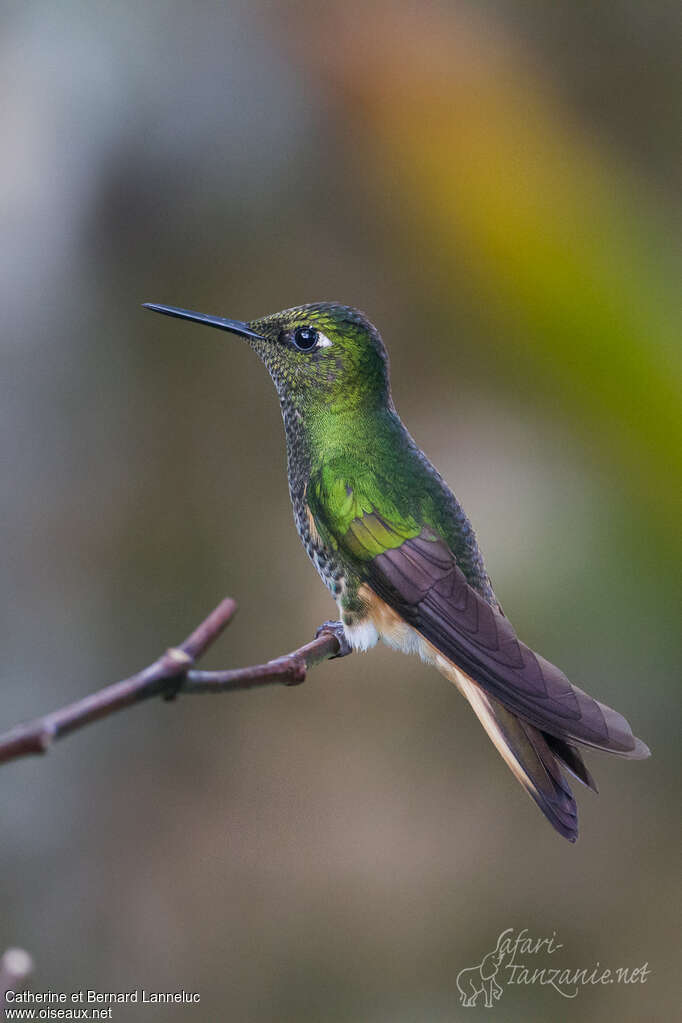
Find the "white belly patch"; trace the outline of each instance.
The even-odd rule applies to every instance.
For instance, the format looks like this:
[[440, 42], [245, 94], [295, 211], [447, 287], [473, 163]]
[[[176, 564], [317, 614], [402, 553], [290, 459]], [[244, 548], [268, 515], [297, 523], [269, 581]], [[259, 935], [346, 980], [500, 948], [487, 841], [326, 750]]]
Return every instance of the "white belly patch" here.
[[431, 644], [367, 587], [361, 586], [358, 593], [367, 606], [367, 614], [362, 620], [351, 625], [344, 624], [344, 631], [349, 642], [355, 650], [364, 651], [374, 646], [380, 638], [387, 646], [407, 654], [416, 654], [424, 661], [434, 666], [453, 683], [469, 698], [468, 686], [473, 684], [470, 679], [438, 651]]
[[377, 628], [371, 620], [368, 618], [356, 624], [350, 625], [344, 624], [344, 632], [347, 639], [354, 650], [365, 651], [376, 645], [380, 637]]

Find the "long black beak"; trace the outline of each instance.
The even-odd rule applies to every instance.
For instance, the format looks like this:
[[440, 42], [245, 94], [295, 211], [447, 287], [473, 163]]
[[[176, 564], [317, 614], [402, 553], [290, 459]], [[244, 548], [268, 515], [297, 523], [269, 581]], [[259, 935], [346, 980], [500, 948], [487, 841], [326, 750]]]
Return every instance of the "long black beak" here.
[[239, 335], [243, 337], [259, 340], [265, 340], [262, 336], [251, 329], [247, 323], [239, 321], [207, 315], [179, 308], [150, 303], [143, 303], [144, 308], [169, 316], [188, 320], [207, 325]]

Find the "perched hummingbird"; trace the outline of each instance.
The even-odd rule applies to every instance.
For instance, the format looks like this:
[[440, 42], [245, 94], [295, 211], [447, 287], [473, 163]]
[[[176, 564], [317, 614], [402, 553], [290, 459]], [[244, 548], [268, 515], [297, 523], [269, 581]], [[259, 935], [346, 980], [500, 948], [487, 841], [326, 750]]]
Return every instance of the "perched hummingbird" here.
[[245, 338], [266, 365], [279, 395], [287, 442], [289, 488], [297, 529], [308, 555], [337, 602], [345, 638], [352, 648], [365, 651], [380, 640], [406, 653], [417, 653], [454, 683], [465, 696], [508, 766], [559, 833], [574, 842], [577, 837], [577, 806], [563, 771], [597, 791], [576, 743], [638, 760], [649, 755], [648, 747], [634, 736], [624, 717], [579, 689], [556, 667], [521, 642], [497, 601], [471, 526], [457, 499], [402, 424], [391, 397], [388, 357], [379, 332], [359, 310], [338, 304], [320, 303], [296, 307], [246, 323], [155, 304], [146, 305], [150, 310], [219, 328]]

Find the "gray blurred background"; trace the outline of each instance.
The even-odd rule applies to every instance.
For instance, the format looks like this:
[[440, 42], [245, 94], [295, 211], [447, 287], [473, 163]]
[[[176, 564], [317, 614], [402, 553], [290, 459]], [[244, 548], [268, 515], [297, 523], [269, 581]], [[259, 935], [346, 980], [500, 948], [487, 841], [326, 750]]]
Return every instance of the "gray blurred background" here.
[[2, 768], [0, 944], [27, 947], [36, 959], [35, 989], [198, 990], [199, 1007], [114, 1009], [115, 1020], [446, 1022], [485, 1013], [459, 1007], [455, 975], [480, 960], [507, 926], [562, 941], [565, 967], [650, 965], [647, 984], [585, 988], [572, 1003], [543, 987], [505, 988], [496, 1019], [667, 1020], [674, 1014], [679, 894], [680, 424], [679, 181], [680, 9], [678, 4], [493, 2], [425, 4], [118, 3], [25, 0], [0, 6], [0, 243], [3, 650], [0, 717], [3, 727], [61, 705], [146, 664], [189, 631], [224, 594], [239, 600], [239, 616], [205, 663], [227, 668], [275, 656], [308, 639], [335, 609], [300, 548], [290, 514], [279, 409], [268, 376], [247, 347], [226, 336], [150, 315], [139, 303], [160, 301], [245, 320], [304, 301], [336, 300], [365, 309], [390, 346], [395, 402], [414, 436], [456, 491], [475, 524], [499, 598], [522, 637], [595, 695], [624, 712], [655, 754], [643, 764], [589, 756], [602, 795], [580, 791], [581, 839], [573, 848], [551, 830], [508, 772], [462, 699], [432, 669], [383, 649], [319, 667], [304, 686], [143, 705], [78, 733], [41, 758]]

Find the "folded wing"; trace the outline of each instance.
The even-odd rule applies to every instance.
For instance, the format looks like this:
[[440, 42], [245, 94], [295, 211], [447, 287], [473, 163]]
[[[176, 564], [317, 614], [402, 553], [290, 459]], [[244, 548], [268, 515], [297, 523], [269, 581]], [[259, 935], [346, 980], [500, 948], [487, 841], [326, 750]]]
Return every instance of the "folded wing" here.
[[628, 723], [621, 714], [591, 697], [569, 681], [562, 671], [519, 640], [507, 618], [488, 603], [468, 582], [445, 541], [423, 530], [420, 534], [378, 554], [366, 563], [367, 583], [382, 599], [441, 653], [456, 665], [488, 694], [525, 721], [561, 740], [567, 739], [631, 758], [642, 758], [649, 754], [648, 747], [634, 736]]

